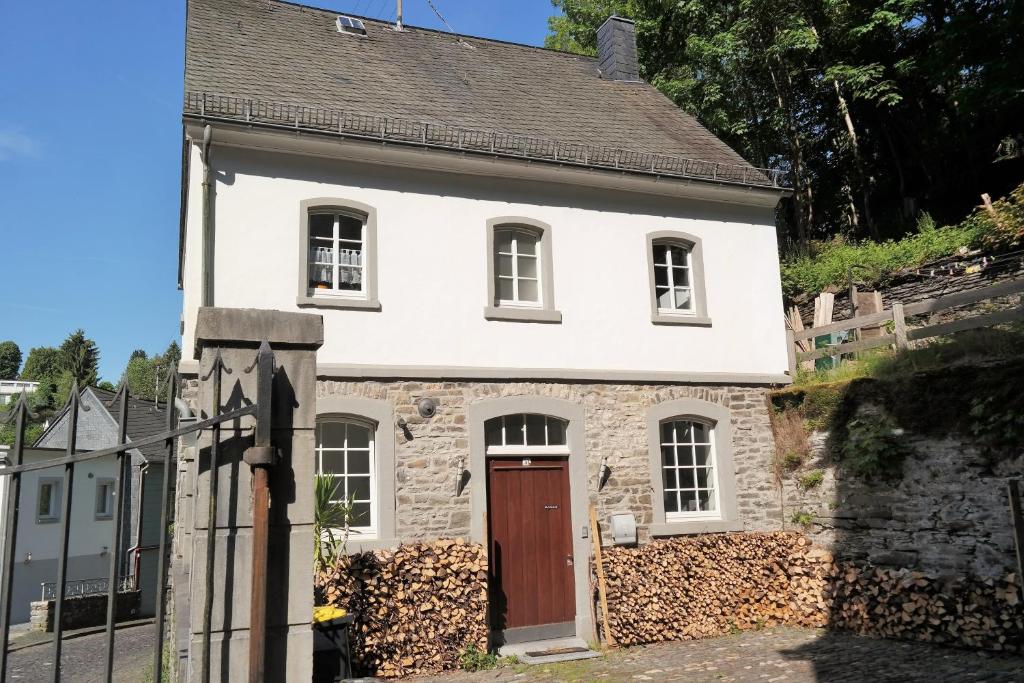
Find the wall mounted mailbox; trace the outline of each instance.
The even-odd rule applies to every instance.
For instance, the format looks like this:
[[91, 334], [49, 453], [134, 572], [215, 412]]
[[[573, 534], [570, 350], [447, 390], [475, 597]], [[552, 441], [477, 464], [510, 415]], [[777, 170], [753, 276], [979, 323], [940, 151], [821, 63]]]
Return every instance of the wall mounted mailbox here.
[[637, 541], [637, 535], [635, 517], [631, 514], [613, 514], [610, 519], [613, 541], [615, 545], [636, 545]]

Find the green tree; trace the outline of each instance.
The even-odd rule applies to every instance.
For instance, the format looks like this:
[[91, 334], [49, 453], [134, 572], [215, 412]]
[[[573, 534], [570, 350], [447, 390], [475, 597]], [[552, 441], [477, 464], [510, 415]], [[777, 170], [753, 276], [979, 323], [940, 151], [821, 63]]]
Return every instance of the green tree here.
[[16, 378], [22, 361], [22, 353], [18, 345], [13, 341], [7, 341], [0, 342], [0, 380], [11, 380]]
[[94, 341], [85, 336], [84, 330], [79, 329], [69, 335], [60, 348], [62, 359], [63, 369], [68, 371], [75, 382], [81, 387], [92, 385], [98, 381], [98, 373], [99, 351]]
[[20, 375], [21, 380], [43, 382], [55, 380], [59, 375], [62, 368], [62, 357], [59, 349], [52, 347], [33, 347], [29, 352]]

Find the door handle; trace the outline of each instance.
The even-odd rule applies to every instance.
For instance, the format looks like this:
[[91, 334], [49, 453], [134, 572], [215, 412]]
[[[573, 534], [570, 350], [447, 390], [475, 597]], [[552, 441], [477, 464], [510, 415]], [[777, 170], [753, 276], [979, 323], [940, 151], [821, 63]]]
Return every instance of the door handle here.
[[574, 563], [572, 555], [566, 555], [566, 562], [567, 566], [571, 567], [574, 566]]

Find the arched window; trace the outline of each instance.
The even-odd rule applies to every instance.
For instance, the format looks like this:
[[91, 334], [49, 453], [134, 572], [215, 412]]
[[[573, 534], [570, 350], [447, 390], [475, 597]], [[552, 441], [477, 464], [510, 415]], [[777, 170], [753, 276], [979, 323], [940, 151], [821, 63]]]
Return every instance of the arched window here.
[[485, 309], [485, 317], [490, 320], [510, 320], [532, 322], [561, 322], [561, 313], [554, 308], [551, 228], [547, 224], [524, 217], [504, 217], [487, 220], [488, 299]]
[[319, 198], [300, 201], [300, 256], [298, 305], [337, 308], [379, 310], [380, 306], [377, 297], [376, 209], [356, 201], [328, 198]]
[[485, 437], [486, 451], [488, 455], [533, 453], [538, 455], [547, 454], [569, 454], [566, 436], [567, 422], [558, 418], [537, 414], [520, 414], [503, 415], [485, 421]]
[[703, 517], [719, 517], [717, 474], [713, 433], [715, 429], [710, 424], [689, 419], [670, 419], [660, 423], [660, 438], [664, 508], [667, 521], [680, 518]]
[[658, 324], [711, 325], [707, 310], [701, 240], [695, 236], [673, 231], [662, 231], [647, 234], [648, 263], [651, 293], [652, 322]]
[[371, 423], [350, 418], [326, 417], [317, 422], [315, 448], [317, 473], [330, 476], [336, 481], [336, 501], [350, 501], [354, 502], [352, 530], [364, 534], [371, 535], [376, 533], [378, 519], [374, 427]]

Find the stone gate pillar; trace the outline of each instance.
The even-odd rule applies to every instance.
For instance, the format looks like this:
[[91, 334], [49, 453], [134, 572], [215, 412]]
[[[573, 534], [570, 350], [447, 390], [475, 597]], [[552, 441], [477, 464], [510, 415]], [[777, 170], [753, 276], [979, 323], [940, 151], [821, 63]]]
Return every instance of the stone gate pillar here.
[[[273, 387], [273, 443], [280, 456], [271, 474], [266, 672], [268, 681], [310, 681], [312, 674], [312, 634], [310, 625], [313, 600], [312, 551], [316, 354], [324, 338], [320, 315], [251, 309], [200, 308], [197, 321], [196, 342], [199, 381], [195, 401], [200, 420], [213, 415], [213, 376], [209, 376], [219, 352], [222, 362], [221, 413], [255, 402], [257, 372], [250, 371], [260, 342], [267, 339], [274, 353], [276, 368]], [[248, 416], [221, 428], [218, 457], [218, 505], [215, 534], [210, 681], [245, 681], [248, 671], [248, 629], [250, 616], [252, 501], [250, 468], [243, 461], [244, 450], [252, 444], [255, 418]], [[177, 492], [177, 538], [185, 547], [175, 552], [175, 620], [179, 642], [185, 635], [189, 643], [177, 642], [179, 680], [200, 681], [208, 529], [211, 430], [205, 430], [192, 457], [182, 456], [180, 483], [186, 490]]]

